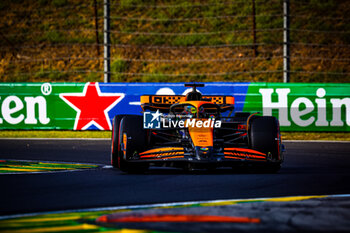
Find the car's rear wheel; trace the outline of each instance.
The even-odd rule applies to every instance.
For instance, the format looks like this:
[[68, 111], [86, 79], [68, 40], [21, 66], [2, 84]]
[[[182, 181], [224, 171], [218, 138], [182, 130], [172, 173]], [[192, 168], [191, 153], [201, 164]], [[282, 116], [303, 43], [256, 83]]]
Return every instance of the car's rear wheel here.
[[275, 117], [269, 116], [265, 116], [261, 117], [255, 116], [250, 119], [248, 132], [249, 144], [250, 148], [264, 153], [269, 157], [269, 161], [263, 169], [267, 172], [271, 172], [272, 173], [277, 172], [280, 168], [281, 161], [280, 154], [280, 136], [279, 125], [278, 121]]
[[147, 144], [147, 134], [145, 129], [143, 129], [143, 121], [142, 116], [133, 115], [129, 115], [123, 117], [120, 122], [119, 134], [118, 139], [118, 151], [119, 149], [118, 158], [118, 165], [119, 169], [125, 172], [134, 173], [139, 173], [143, 172], [148, 169], [148, 164], [142, 163], [129, 162], [128, 160], [132, 159], [134, 156], [138, 156], [138, 152], [139, 153], [146, 150]]

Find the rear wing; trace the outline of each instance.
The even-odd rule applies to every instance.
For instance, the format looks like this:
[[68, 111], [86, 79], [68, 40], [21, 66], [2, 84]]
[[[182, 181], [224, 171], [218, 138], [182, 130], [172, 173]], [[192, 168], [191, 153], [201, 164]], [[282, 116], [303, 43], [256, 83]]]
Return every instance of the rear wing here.
[[[148, 110], [159, 110], [158, 109], [163, 112], [169, 112], [170, 106], [177, 103], [185, 102], [186, 100], [186, 96], [180, 95], [144, 95], [140, 97], [141, 106], [145, 112], [145, 110]], [[218, 105], [223, 110], [225, 110], [233, 108], [234, 104], [234, 97], [232, 96], [216, 96], [203, 95], [201, 99], [201, 101], [206, 101], [214, 103]]]

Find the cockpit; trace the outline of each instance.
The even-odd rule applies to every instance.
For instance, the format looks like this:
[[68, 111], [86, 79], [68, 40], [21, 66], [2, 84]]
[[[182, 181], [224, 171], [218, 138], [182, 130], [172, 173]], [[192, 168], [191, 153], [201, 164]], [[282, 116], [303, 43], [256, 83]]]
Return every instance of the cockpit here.
[[205, 102], [200, 103], [188, 103], [176, 104], [172, 106], [170, 110], [170, 114], [182, 117], [183, 118], [219, 118], [220, 116], [220, 109], [218, 105], [211, 103]]

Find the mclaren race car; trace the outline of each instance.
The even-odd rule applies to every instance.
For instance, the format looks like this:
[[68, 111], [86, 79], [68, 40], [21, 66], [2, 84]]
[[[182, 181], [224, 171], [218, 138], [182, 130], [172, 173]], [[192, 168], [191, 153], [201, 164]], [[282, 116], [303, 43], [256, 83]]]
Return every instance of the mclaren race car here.
[[283, 147], [280, 134], [279, 123], [275, 117], [269, 116], [260, 116], [256, 113], [237, 112], [232, 116], [234, 109], [234, 96], [215, 96], [203, 95], [197, 91], [196, 87], [204, 87], [204, 84], [185, 84], [186, 87], [192, 87], [192, 91], [185, 95], [147, 95], [141, 96], [141, 106], [143, 110], [143, 116], [137, 115], [116, 115], [113, 120], [111, 155], [111, 162], [114, 168], [118, 168], [122, 171], [133, 173], [144, 172], [150, 166], [171, 166], [190, 170], [195, 169], [214, 169], [218, 167], [230, 167], [234, 168], [247, 166], [252, 167], [259, 167], [268, 172], [277, 172], [283, 160], [282, 151]]

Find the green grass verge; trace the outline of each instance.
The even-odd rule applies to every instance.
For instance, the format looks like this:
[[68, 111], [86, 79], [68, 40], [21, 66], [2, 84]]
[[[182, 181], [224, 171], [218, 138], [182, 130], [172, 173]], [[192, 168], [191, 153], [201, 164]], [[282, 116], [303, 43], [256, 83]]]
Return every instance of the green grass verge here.
[[[111, 131], [12, 131], [4, 130], [0, 132], [0, 138], [111, 138]], [[350, 133], [342, 132], [282, 132], [282, 136], [283, 140], [323, 140], [346, 141], [350, 141]]]
[[282, 132], [282, 139], [285, 140], [323, 140], [342, 141], [350, 141], [350, 133], [348, 132]]

